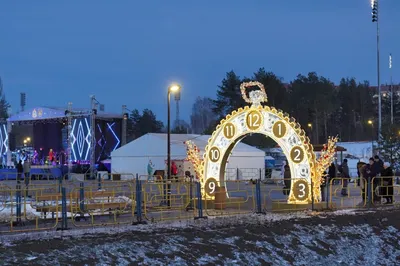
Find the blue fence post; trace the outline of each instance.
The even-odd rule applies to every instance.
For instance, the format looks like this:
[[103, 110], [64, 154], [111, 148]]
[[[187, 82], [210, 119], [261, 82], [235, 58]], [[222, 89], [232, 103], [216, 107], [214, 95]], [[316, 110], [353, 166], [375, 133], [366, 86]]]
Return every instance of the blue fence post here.
[[368, 203], [367, 205], [368, 209], [371, 208], [372, 198], [372, 193], [371, 178], [368, 178], [367, 181], [367, 199]]
[[261, 214], [263, 213], [262, 210], [261, 192], [261, 181], [257, 179], [255, 188], [256, 192], [256, 212], [257, 214]]
[[140, 181], [137, 173], [136, 176], [136, 203], [137, 221], [140, 223], [142, 220], [142, 209], [141, 202], [142, 204], [141, 197], [141, 186]]
[[147, 224], [145, 223], [147, 222], [143, 221], [142, 208], [142, 183], [139, 179], [139, 175], [137, 173], [136, 175], [136, 185], [135, 187], [136, 195], [135, 199], [136, 203], [136, 221], [134, 221], [133, 220], [132, 225], [143, 224]]
[[189, 205], [186, 207], [186, 211], [194, 210], [193, 203], [193, 176], [190, 176], [189, 189]]
[[311, 199], [312, 197], [311, 206], [311, 210], [314, 211], [314, 192], [313, 187], [314, 185], [312, 179], [311, 180]]
[[85, 208], [84, 202], [85, 198], [84, 191], [84, 184], [82, 181], [80, 184], [80, 193], [79, 197], [80, 203], [81, 216], [84, 216]]
[[326, 209], [329, 209], [329, 199], [330, 201], [329, 194], [330, 179], [329, 175], [326, 180], [327, 180], [326, 183]]
[[59, 178], [58, 176], [58, 184], [59, 184], [58, 188], [58, 192], [61, 193], [62, 191], [62, 176], [63, 178], [62, 174]]
[[17, 224], [20, 223], [21, 223], [21, 206], [22, 202], [21, 191], [21, 185], [19, 181], [16, 187], [16, 220]]
[[101, 190], [102, 188], [101, 179], [101, 175], [100, 174], [96, 174], [98, 175], [98, 190]]
[[208, 217], [203, 215], [202, 197], [201, 190], [201, 183], [199, 182], [196, 183], [197, 197], [197, 202], [198, 216], [194, 218], [195, 220], [200, 219], [207, 219]]
[[67, 206], [66, 193], [66, 189], [67, 188], [63, 187], [61, 189], [61, 202], [62, 200], [61, 207], [61, 228], [56, 229], [59, 230], [66, 230], [68, 229], [67, 220], [68, 219], [67, 214]]
[[63, 224], [62, 228], [63, 230], [67, 230], [68, 229], [67, 220], [68, 219], [67, 214], [67, 206], [66, 193], [66, 189], [64, 186], [62, 189], [62, 226]]

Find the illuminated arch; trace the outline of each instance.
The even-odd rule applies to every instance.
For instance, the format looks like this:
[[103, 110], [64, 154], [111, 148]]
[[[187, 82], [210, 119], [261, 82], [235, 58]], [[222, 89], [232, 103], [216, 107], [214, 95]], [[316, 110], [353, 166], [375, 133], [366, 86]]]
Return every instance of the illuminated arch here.
[[[204, 158], [202, 168], [202, 177], [201, 181], [203, 190], [207, 198], [214, 198], [214, 190], [204, 189], [212, 183], [214, 187], [218, 184], [224, 184], [225, 172], [227, 161], [231, 152], [237, 144], [245, 137], [250, 134], [258, 133], [272, 138], [281, 148], [289, 163], [292, 178], [290, 194], [288, 200], [289, 203], [309, 203], [313, 194], [316, 201], [320, 201], [320, 186], [312, 186], [313, 182], [319, 184], [318, 179], [321, 177], [316, 175], [316, 159], [313, 151], [313, 147], [301, 126], [292, 118], [281, 111], [269, 106], [261, 106], [260, 103], [267, 100], [265, 91], [260, 83], [256, 82], [252, 82], [242, 85], [242, 95], [246, 102], [252, 102], [252, 107], [247, 106], [234, 111], [221, 121], [211, 136], [205, 149]], [[257, 85], [262, 90], [250, 92], [251, 101], [246, 95], [244, 89], [246, 85], [251, 86]]]

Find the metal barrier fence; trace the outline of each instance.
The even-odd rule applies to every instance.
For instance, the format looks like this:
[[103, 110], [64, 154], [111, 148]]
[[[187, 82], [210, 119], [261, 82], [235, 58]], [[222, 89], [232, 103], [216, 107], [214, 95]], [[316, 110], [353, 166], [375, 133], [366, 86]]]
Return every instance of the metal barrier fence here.
[[194, 182], [186, 182], [178, 179], [176, 180], [161, 180], [157, 182], [142, 182], [142, 188], [143, 214], [145, 219], [154, 222], [154, 221], [177, 220], [193, 218], [194, 216], [194, 209], [193, 205], [194, 197]]
[[114, 180], [105, 176], [92, 180], [71, 180], [67, 178], [42, 180], [29, 179], [18, 181], [8, 181], [0, 182], [0, 234], [18, 232], [25, 232], [43, 230], [61, 230], [99, 226], [117, 226], [123, 224], [135, 224], [176, 220], [198, 219], [216, 216], [222, 216], [279, 211], [319, 210], [323, 209], [370, 208], [380, 207], [382, 202], [386, 199], [389, 207], [397, 204], [400, 200], [400, 187], [396, 185], [395, 177], [377, 177], [370, 180], [362, 178], [350, 183], [345, 178], [333, 178], [321, 187], [321, 197], [323, 202], [312, 202], [308, 204], [288, 204], [288, 197], [290, 193], [292, 179], [280, 179], [227, 181], [215, 184], [206, 189], [202, 188], [200, 183], [189, 177], [178, 177], [171, 180], [165, 180], [157, 176], [149, 176], [127, 175], [129, 180]]
[[202, 199], [205, 212], [207, 216], [217, 216], [234, 215], [255, 212], [256, 208], [255, 188], [255, 184], [251, 182], [245, 181], [226, 181], [223, 183], [219, 183], [215, 184], [214, 191], [209, 191], [214, 195], [215, 199], [210, 200], [208, 196]]
[[[38, 188], [27, 191], [25, 187], [19, 182], [14, 189], [3, 185], [0, 186], [0, 233], [11, 232], [25, 232], [32, 231], [56, 229], [59, 221], [59, 214], [61, 207], [59, 204], [60, 198], [54, 197], [46, 204], [42, 201], [43, 193], [43, 189]], [[53, 211], [51, 216], [43, 209], [52, 208]], [[40, 211], [40, 215], [36, 214]]]

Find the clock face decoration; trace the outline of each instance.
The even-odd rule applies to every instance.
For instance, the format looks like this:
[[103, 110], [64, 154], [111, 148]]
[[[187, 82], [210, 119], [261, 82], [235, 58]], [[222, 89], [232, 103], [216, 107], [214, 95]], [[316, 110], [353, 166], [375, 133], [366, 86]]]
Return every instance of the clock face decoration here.
[[[241, 85], [241, 91], [243, 99], [252, 105], [234, 111], [221, 121], [209, 140], [206, 149], [203, 162], [201, 183], [204, 194], [209, 198], [213, 198], [216, 186], [225, 186], [224, 173], [229, 155], [236, 143], [245, 136], [249, 134], [259, 133], [271, 138], [279, 145], [286, 157], [290, 167], [292, 182], [292, 186], [288, 201], [290, 203], [308, 203], [311, 199], [311, 189], [312, 179], [316, 178], [315, 167], [315, 157], [312, 146], [298, 123], [292, 118], [280, 111], [272, 107], [260, 105], [268, 100], [264, 88], [262, 84], [257, 82], [248, 82]], [[258, 86], [259, 90], [251, 91], [248, 98], [246, 92], [246, 88]], [[313, 188], [315, 193], [318, 193], [317, 188]]]

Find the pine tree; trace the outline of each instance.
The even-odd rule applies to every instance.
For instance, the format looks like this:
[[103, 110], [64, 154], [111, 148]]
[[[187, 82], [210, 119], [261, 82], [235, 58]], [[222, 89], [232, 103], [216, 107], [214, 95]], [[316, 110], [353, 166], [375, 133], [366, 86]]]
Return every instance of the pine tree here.
[[218, 87], [217, 94], [217, 98], [218, 99], [214, 100], [215, 107], [212, 109], [219, 119], [218, 120], [223, 118], [232, 111], [244, 106], [245, 104], [242, 98], [240, 90], [240, 86], [242, 82], [239, 76], [236, 75], [234, 71], [229, 71], [231, 72], [226, 73], [226, 77], [222, 80], [222, 84]]
[[392, 164], [396, 162], [399, 162], [400, 156], [400, 127], [396, 125], [393, 125], [389, 123], [385, 123], [382, 127], [382, 140], [378, 142], [379, 144], [379, 153], [382, 159], [386, 161], [388, 161]]

